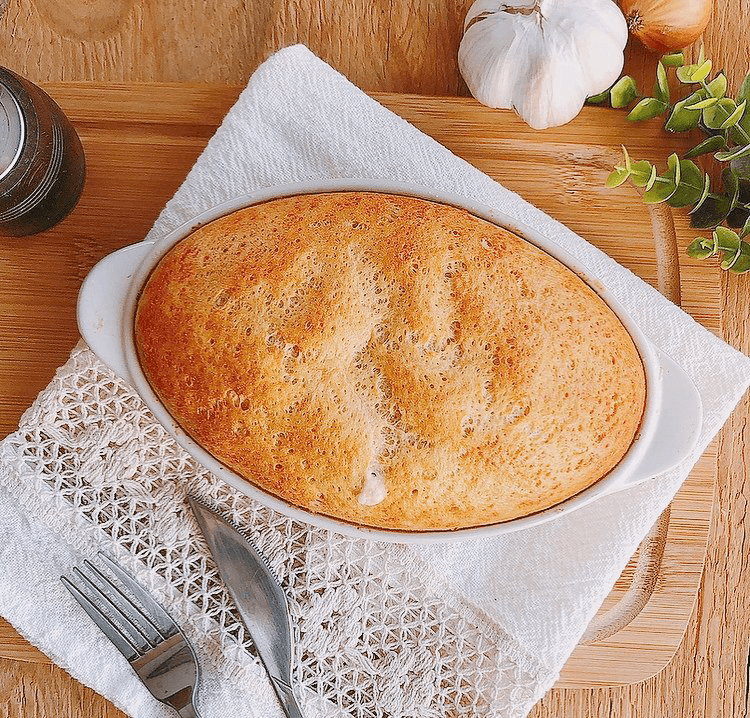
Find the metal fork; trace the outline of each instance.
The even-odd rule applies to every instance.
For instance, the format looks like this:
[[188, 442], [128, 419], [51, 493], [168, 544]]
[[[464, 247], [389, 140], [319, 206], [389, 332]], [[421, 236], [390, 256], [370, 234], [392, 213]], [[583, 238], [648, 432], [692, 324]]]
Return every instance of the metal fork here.
[[182, 718], [200, 718], [193, 704], [198, 677], [198, 665], [192, 648], [178, 627], [165, 611], [135, 580], [110, 558], [100, 552], [99, 557], [133, 597], [129, 597], [103, 572], [88, 560], [84, 560], [85, 572], [77, 567], [72, 568], [76, 581], [66, 576], [61, 577], [62, 582], [90, 617], [123, 655], [154, 697], [175, 709]]

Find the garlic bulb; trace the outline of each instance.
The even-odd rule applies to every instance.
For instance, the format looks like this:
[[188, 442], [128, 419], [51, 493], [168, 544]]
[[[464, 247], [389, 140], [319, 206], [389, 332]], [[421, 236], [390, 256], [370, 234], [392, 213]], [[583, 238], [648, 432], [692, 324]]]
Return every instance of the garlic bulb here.
[[603, 92], [617, 80], [622, 69], [628, 32], [624, 17], [613, 0], [476, 0], [467, 14], [458, 56], [460, 70], [473, 96], [480, 102], [491, 107], [513, 109], [533, 128], [540, 129], [567, 123], [578, 114], [587, 97]]
[[662, 53], [681, 49], [691, 44], [703, 33], [711, 16], [712, 0], [620, 0], [620, 6], [625, 16], [629, 30], [649, 49]]

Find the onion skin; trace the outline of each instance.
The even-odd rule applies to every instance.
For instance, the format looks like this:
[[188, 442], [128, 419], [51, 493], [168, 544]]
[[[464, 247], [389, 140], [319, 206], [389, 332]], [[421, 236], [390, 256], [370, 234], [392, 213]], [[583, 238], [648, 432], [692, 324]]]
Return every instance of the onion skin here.
[[712, 0], [620, 0], [619, 4], [627, 22], [630, 33], [639, 39], [648, 49], [660, 53], [667, 53], [682, 49], [697, 40], [705, 29], [711, 16], [712, 8]]

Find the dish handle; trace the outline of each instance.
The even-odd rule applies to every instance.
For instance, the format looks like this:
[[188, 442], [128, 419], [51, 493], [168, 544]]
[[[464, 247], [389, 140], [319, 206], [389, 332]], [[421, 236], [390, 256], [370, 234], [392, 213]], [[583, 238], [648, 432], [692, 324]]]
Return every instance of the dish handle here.
[[[623, 481], [614, 486], [613, 492], [635, 485], [671, 469], [687, 458], [695, 448], [702, 426], [703, 410], [701, 397], [693, 382], [682, 368], [659, 348], [653, 347], [659, 360], [662, 394], [657, 424], [653, 432], [652, 439], [640, 461], [634, 466]], [[669, 411], [664, 411], [663, 407], [669, 407]]]
[[96, 264], [86, 277], [79, 292], [77, 306], [77, 319], [79, 330], [84, 340], [94, 353], [117, 374], [130, 384], [131, 378], [124, 351], [123, 323], [125, 318], [126, 302], [130, 289], [132, 277], [146, 255], [150, 253], [155, 242], [141, 242], [127, 246], [106, 256]]

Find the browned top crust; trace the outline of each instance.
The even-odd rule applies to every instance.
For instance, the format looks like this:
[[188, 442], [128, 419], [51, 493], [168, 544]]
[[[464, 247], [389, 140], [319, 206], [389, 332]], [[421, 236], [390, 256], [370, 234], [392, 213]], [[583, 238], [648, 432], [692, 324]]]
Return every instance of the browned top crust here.
[[171, 249], [150, 275], [139, 301], [134, 332], [142, 367], [153, 388], [180, 426], [215, 457], [256, 486], [297, 506], [360, 525], [407, 530], [433, 530], [483, 525], [521, 517], [554, 505], [588, 487], [610, 471], [627, 452], [639, 427], [645, 403], [645, 371], [632, 340], [614, 313], [579, 277], [547, 254], [508, 231], [455, 208], [423, 200], [377, 193], [334, 192], [278, 199], [243, 209], [202, 227]]

